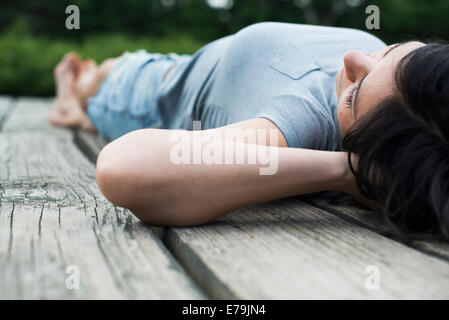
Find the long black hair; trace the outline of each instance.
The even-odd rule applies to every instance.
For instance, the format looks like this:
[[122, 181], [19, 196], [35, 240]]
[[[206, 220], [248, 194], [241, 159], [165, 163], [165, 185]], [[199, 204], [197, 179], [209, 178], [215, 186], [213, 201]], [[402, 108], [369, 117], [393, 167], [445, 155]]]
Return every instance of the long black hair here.
[[404, 241], [415, 239], [441, 239], [449, 240], [449, 45], [433, 42], [412, 51], [400, 60], [395, 75], [397, 90], [395, 94], [386, 98], [366, 115], [353, 125], [343, 140], [343, 149], [360, 156], [356, 178], [359, 189], [364, 196], [380, 204], [386, 221], [393, 228], [394, 234]]

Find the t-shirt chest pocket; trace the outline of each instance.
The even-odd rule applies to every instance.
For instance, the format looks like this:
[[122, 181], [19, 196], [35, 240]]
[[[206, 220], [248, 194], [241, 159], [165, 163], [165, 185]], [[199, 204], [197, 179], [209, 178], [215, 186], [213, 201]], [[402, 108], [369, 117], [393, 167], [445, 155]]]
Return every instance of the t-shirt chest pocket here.
[[278, 49], [271, 61], [270, 66], [279, 72], [284, 74], [291, 78], [296, 80], [299, 79], [308, 73], [312, 71], [321, 69], [321, 67], [318, 63], [305, 53], [303, 48], [299, 46], [285, 46]]

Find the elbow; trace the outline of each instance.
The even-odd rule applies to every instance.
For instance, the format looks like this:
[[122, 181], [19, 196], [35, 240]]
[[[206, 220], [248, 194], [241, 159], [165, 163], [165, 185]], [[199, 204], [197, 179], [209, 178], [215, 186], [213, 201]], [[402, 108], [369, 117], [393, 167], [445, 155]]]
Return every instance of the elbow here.
[[166, 197], [163, 187], [161, 190], [161, 182], [157, 177], [150, 175], [139, 174], [139, 170], [131, 165], [126, 163], [123, 158], [118, 157], [114, 157], [113, 145], [102, 150], [97, 160], [96, 178], [99, 187], [104, 196], [112, 203], [117, 206], [129, 209], [136, 217], [146, 224], [155, 225], [170, 225], [171, 221], [170, 214], [166, 212]]
[[120, 158], [114, 157], [114, 146], [110, 144], [104, 147], [97, 158], [96, 169], [96, 177], [98, 185], [102, 193], [109, 201], [118, 206], [125, 207], [129, 207], [130, 203], [126, 190], [124, 187], [126, 172], [127, 168], [120, 162], [122, 162]]
[[165, 201], [168, 181], [167, 176], [161, 173], [158, 169], [161, 165], [160, 161], [150, 153], [148, 147], [137, 147], [141, 145], [139, 140], [142, 134], [138, 132], [131, 132], [113, 141], [104, 147], [99, 154], [96, 165], [96, 177], [99, 188], [108, 201], [115, 205], [129, 209], [141, 220], [147, 220], [145, 215], [151, 215], [152, 212], [158, 211], [163, 205]]
[[161, 144], [160, 140], [147, 135], [148, 131], [134, 131], [123, 136], [105, 146], [98, 156], [96, 166], [96, 177], [99, 188], [105, 197], [115, 205], [129, 209], [143, 222], [154, 225], [174, 225], [185, 224], [193, 221], [186, 212], [186, 205], [194, 214], [198, 213], [186, 191], [189, 179], [184, 179], [181, 171], [170, 163], [165, 155], [170, 153], [165, 144]]

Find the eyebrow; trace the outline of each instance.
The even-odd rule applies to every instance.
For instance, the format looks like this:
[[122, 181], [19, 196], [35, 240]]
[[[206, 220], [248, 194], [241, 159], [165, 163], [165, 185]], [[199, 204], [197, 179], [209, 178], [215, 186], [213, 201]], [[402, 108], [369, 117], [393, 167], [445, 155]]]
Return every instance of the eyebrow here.
[[[364, 81], [367, 75], [366, 74], [360, 82], [356, 91], [353, 104], [353, 113], [355, 117], [355, 112], [357, 108], [358, 99], [359, 97], [363, 81]], [[382, 60], [386, 56], [392, 51], [400, 46], [404, 44], [405, 43], [399, 43], [397, 44], [396, 44], [387, 50], [385, 54], [382, 56]]]
[[383, 56], [382, 58], [386, 58], [384, 57], [387, 56], [391, 51], [404, 44], [405, 43], [399, 43], [394, 45], [390, 48], [389, 48]]

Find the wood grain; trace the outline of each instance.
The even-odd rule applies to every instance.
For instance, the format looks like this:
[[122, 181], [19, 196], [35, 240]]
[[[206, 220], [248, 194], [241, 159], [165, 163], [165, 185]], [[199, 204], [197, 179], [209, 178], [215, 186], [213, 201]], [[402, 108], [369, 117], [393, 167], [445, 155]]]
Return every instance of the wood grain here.
[[[153, 230], [139, 222], [129, 211], [115, 207], [102, 196], [95, 181], [95, 167], [74, 144], [73, 131], [52, 127], [47, 121], [48, 109], [51, 100], [31, 99], [20, 99], [11, 107], [6, 107], [9, 113], [0, 132], [0, 193], [1, 204], [0, 222], [0, 298], [63, 299], [202, 299], [206, 297], [165, 247]], [[66, 272], [68, 266], [77, 266], [80, 277], [80, 288], [71, 290], [65, 284], [71, 274]], [[4, 102], [0, 98], [0, 112]]]
[[[331, 200], [318, 197], [308, 197], [303, 199], [308, 203], [334, 214], [346, 220], [364, 227], [381, 234], [392, 237], [391, 231], [385, 223], [382, 216], [371, 210], [365, 209], [356, 205], [352, 205], [345, 203], [337, 203]], [[443, 259], [449, 262], [449, 242], [414, 240], [410, 245], [418, 250]]]
[[[446, 262], [422, 253], [364, 228], [350, 223], [322, 210], [295, 199], [286, 199], [240, 209], [210, 224], [193, 228], [169, 228], [162, 239], [209, 295], [221, 298], [270, 299], [406, 299], [413, 298], [445, 299], [449, 297], [449, 266]], [[380, 290], [370, 290], [366, 286], [369, 274], [365, 273], [369, 266], [375, 266], [380, 271]]]
[[8, 115], [9, 115], [14, 103], [14, 99], [8, 96], [6, 96], [0, 95], [0, 131], [3, 126], [3, 125], [6, 120]]

